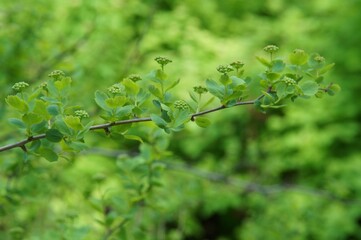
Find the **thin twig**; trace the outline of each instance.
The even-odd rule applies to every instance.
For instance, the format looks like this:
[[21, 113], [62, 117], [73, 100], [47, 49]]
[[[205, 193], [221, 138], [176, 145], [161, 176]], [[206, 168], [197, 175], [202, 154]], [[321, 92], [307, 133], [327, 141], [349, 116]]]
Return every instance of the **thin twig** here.
[[[143, 118], [136, 118], [124, 120], [117, 121], [103, 124], [95, 125], [90, 127], [90, 130], [94, 130], [103, 129], [105, 130], [110, 128], [114, 126], [127, 124], [152, 121], [150, 117], [147, 117]], [[7, 145], [0, 147], [0, 152], [1, 152], [12, 149], [18, 147], [22, 148], [24, 150], [27, 143], [35, 141], [41, 139], [45, 138], [47, 136], [44, 134], [40, 134], [38, 135], [32, 136], [19, 142]], [[201, 112], [195, 113], [191, 115], [191, 116], [192, 121], [195, 117], [208, 114], [217, 111], [227, 108], [229, 108], [223, 105], [222, 106], [207, 110]], [[260, 96], [254, 100], [248, 101], [242, 101], [238, 102], [233, 106], [247, 105], [251, 105], [255, 103], [255, 102], [263, 97], [263, 95]]]

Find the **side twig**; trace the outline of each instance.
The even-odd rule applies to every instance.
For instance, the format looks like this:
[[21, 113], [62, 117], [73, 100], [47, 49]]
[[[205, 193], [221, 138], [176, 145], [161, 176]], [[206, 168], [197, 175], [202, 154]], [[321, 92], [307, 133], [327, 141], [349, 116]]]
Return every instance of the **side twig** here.
[[[117, 121], [103, 124], [94, 125], [90, 127], [90, 130], [96, 130], [100, 129], [107, 130], [112, 127], [114, 126], [127, 124], [152, 121], [150, 117], [147, 117], [143, 118], [136, 118], [124, 120]], [[46, 137], [46, 135], [44, 134], [41, 134], [33, 136], [18, 142], [0, 147], [0, 152], [1, 152], [15, 148], [19, 147], [26, 150], [25, 145], [28, 143], [42, 139]], [[193, 121], [195, 117], [208, 114], [214, 112], [224, 109], [228, 108], [230, 108], [223, 105], [222, 106], [207, 110], [201, 112], [195, 113], [190, 116]], [[248, 101], [242, 101], [238, 102], [233, 106], [232, 107], [236, 106], [247, 105], [253, 105], [255, 102], [263, 97], [263, 95], [260, 96], [254, 100]]]

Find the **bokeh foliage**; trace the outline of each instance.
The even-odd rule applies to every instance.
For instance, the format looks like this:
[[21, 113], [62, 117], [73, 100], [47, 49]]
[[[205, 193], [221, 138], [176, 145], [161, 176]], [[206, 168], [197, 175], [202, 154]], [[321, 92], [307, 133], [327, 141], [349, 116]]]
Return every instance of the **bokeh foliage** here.
[[[41, 83], [52, 69], [62, 69], [74, 78], [74, 85], [81, 93], [71, 97], [86, 107], [93, 116], [101, 114], [94, 107], [93, 92], [98, 89], [103, 89], [133, 73], [146, 73], [155, 67], [153, 58], [160, 55], [170, 56], [176, 63], [168, 67], [169, 75], [181, 76], [182, 88], [177, 88], [179, 96], [186, 98], [194, 83], [204, 85], [204, 79], [216, 74], [217, 65], [240, 59], [254, 72], [260, 68], [253, 54], [269, 43], [280, 45], [282, 53], [297, 48], [319, 52], [336, 63], [336, 68], [327, 76], [342, 85], [343, 92], [334, 98], [325, 98], [320, 101], [298, 101], [289, 107], [261, 113], [252, 108], [230, 109], [211, 115], [213, 124], [206, 129], [191, 127], [169, 138], [161, 130], [150, 133], [140, 125], [136, 131], [158, 145], [154, 147], [165, 154], [160, 157], [151, 145], [139, 150], [137, 142], [114, 137], [105, 140], [102, 134], [93, 134], [86, 139], [91, 149], [52, 164], [40, 158], [24, 165], [21, 149], [1, 154], [0, 159], [0, 238], [5, 239], [118, 239], [360, 239], [361, 198], [360, 127], [361, 111], [358, 97], [360, 89], [361, 35], [358, 29], [361, 18], [359, 1], [273, 1], [173, 1], [169, 0], [93, 1], [18, 1], [2, 0], [0, 14], [0, 83], [2, 100], [10, 93], [12, 84], [18, 82]], [[158, 181], [145, 200], [130, 186], [140, 186], [145, 190], [143, 174], [148, 157], [163, 158], [152, 165]], [[22, 139], [7, 122], [8, 116], [4, 102], [0, 105], [2, 130], [0, 137], [2, 145]], [[109, 230], [123, 222], [124, 226], [109, 235]]]

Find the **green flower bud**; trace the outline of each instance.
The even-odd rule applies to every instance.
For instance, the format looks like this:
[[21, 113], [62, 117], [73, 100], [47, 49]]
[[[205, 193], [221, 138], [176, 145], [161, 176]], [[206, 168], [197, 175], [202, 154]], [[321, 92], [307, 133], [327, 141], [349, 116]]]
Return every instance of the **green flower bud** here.
[[208, 92], [207, 88], [205, 88], [201, 86], [197, 86], [193, 87], [194, 92], [199, 93], [197, 94], [202, 94]]
[[14, 90], [20, 92], [24, 89], [29, 86], [29, 84], [25, 82], [18, 82], [14, 84], [12, 88]]
[[280, 48], [275, 45], [268, 45], [262, 49], [264, 50], [264, 51], [268, 53], [273, 53], [278, 51], [279, 49]]
[[53, 78], [55, 81], [60, 80], [65, 76], [65, 73], [63, 71], [59, 70], [55, 70], [51, 72], [48, 76]]
[[226, 65], [221, 65], [217, 67], [217, 71], [221, 73], [225, 74], [234, 70], [232, 66], [230, 65], [224, 66]]
[[132, 74], [128, 76], [129, 79], [135, 82], [143, 79], [139, 76], [141, 75], [134, 74]]
[[189, 105], [184, 101], [182, 100], [178, 100], [174, 102], [174, 106], [176, 109], [185, 110], [189, 109]]
[[233, 68], [238, 69], [242, 68], [244, 65], [244, 63], [239, 61], [235, 61], [230, 64]]
[[163, 66], [167, 65], [167, 64], [172, 62], [173, 61], [169, 59], [164, 57], [156, 57], [154, 60], [159, 64]]
[[119, 84], [115, 84], [113, 85], [107, 89], [108, 91], [109, 92], [113, 94], [118, 94], [122, 92], [122, 88], [121, 87]]
[[293, 52], [295, 54], [301, 54], [299, 55], [305, 54], [305, 51], [302, 49], [294, 49]]
[[321, 63], [325, 62], [325, 58], [319, 55], [316, 55], [314, 58], [314, 59], [316, 62]]
[[84, 110], [76, 110], [74, 113], [76, 117], [79, 117], [80, 119], [85, 118], [89, 118], [89, 114]]
[[290, 86], [297, 85], [297, 82], [293, 79], [288, 77], [284, 77], [283, 80], [286, 84], [286, 85]]

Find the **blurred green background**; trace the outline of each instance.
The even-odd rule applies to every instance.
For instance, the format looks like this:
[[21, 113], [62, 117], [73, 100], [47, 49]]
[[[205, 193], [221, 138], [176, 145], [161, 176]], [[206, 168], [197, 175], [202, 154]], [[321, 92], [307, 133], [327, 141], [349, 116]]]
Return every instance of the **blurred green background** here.
[[[109, 211], [117, 221], [125, 220], [130, 208], [124, 199], [130, 196], [119, 165], [135, 160], [128, 156], [139, 151], [137, 142], [105, 138], [102, 134], [90, 133], [87, 139], [90, 149], [73, 157], [71, 161], [61, 160], [53, 164], [41, 158], [22, 165], [22, 150], [13, 150], [0, 154], [0, 239], [219, 239], [261, 239], [361, 239], [361, 107], [359, 97], [361, 89], [361, 13], [361, 0], [315, 0], [311, 1], [289, 0], [246, 1], [242, 0], [80, 0], [72, 1], [56, 0], [50, 1], [0, 0], [0, 96], [3, 100], [11, 91], [12, 84], [21, 81], [38, 84], [46, 79], [48, 73], [55, 69], [61, 69], [73, 77], [75, 92], [73, 99], [85, 107], [94, 117], [98, 113], [93, 100], [95, 89], [104, 89], [132, 73], [145, 74], [157, 67], [153, 59], [157, 56], [167, 56], [174, 61], [166, 68], [169, 74], [182, 80], [176, 91], [185, 100], [193, 85], [201, 85], [206, 78], [214, 76], [218, 65], [238, 60], [245, 62], [246, 72], [257, 83], [257, 74], [262, 68], [255, 59], [265, 45], [274, 44], [280, 46], [280, 55], [299, 47], [309, 52], [318, 52], [337, 65], [327, 77], [342, 86], [342, 92], [333, 98], [314, 99], [310, 101], [299, 100], [283, 109], [263, 114], [250, 107], [232, 108], [210, 115], [213, 123], [208, 129], [201, 129], [190, 125], [185, 131], [169, 136], [159, 131], [156, 143], [173, 153], [164, 160], [166, 168], [159, 177], [162, 186], [153, 190], [147, 200], [149, 204], [131, 208], [132, 218], [120, 230], [108, 235], [101, 220]], [[0, 104], [1, 133], [0, 140], [2, 146], [24, 138], [7, 123], [8, 114], [4, 100]], [[130, 177], [137, 181], [137, 172], [132, 172]], [[145, 131], [140, 124], [137, 131]]]

